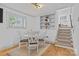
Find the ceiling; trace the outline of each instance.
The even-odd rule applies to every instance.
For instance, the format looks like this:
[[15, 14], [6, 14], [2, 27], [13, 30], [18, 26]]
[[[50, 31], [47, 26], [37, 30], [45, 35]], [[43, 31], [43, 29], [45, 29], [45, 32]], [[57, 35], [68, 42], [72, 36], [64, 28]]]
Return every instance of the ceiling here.
[[38, 16], [42, 15], [51, 14], [55, 12], [55, 10], [56, 10], [67, 7], [73, 6], [75, 4], [69, 3], [41, 3], [43, 6], [43, 8], [37, 9], [33, 8], [31, 3], [3, 3], [3, 5], [4, 5], [11, 8], [15, 9], [24, 13], [32, 16]]

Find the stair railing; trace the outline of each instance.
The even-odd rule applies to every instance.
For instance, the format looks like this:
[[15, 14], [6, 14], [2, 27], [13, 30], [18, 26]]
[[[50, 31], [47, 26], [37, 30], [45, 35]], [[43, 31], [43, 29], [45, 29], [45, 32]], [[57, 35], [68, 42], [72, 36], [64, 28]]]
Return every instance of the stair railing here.
[[73, 28], [71, 16], [70, 14], [70, 18], [71, 28]]

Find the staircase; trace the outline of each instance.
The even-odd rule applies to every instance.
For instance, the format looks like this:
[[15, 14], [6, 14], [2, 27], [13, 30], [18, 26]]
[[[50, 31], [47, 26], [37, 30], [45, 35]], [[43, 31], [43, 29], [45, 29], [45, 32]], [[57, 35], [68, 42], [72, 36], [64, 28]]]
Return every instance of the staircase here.
[[70, 27], [64, 26], [59, 26], [57, 37], [57, 38], [55, 42], [55, 46], [58, 46], [66, 48], [73, 48], [73, 46], [72, 35], [71, 28]]

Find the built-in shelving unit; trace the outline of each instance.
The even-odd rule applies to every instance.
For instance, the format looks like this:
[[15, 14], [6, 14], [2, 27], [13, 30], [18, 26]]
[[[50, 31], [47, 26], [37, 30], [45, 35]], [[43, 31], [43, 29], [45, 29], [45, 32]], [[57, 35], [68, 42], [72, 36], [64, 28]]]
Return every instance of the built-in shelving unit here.
[[40, 18], [40, 29], [54, 29], [55, 27], [55, 14], [52, 14], [50, 15], [41, 16]]

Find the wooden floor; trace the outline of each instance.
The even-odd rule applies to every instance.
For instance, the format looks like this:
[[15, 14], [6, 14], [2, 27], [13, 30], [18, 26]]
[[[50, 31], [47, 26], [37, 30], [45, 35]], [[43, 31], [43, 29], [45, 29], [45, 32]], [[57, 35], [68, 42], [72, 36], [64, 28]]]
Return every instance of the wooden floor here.
[[[74, 50], [71, 49], [67, 49], [67, 48], [61, 48], [61, 47], [58, 47], [53, 45], [49, 45], [49, 47], [46, 49], [42, 51], [39, 52], [44, 52], [41, 54], [41, 56], [75, 56], [75, 53]], [[16, 50], [16, 48], [14, 49], [14, 47], [11, 49], [11, 48], [1, 52], [0, 52], [0, 55], [5, 55], [6, 56], [7, 55], [7, 56], [9, 55], [12, 56], [12, 55], [10, 55], [11, 54], [10, 50], [14, 50], [12, 53], [14, 52], [16, 52], [14, 53], [14, 56], [23, 56], [23, 55], [26, 55], [26, 53], [27, 52], [26, 49], [23, 48], [23, 49]], [[19, 54], [18, 51], [19, 51]], [[36, 54], [37, 57], [37, 54]], [[26, 51], [26, 52], [25, 51]], [[7, 54], [8, 53], [8, 54]]]
[[[17, 46], [15, 46], [5, 49], [1, 51], [0, 52], [0, 56], [28, 56], [29, 55], [28, 52], [28, 48], [25, 46], [23, 46], [19, 48], [18, 44]], [[44, 45], [46, 46], [39, 46], [39, 49], [37, 54], [36, 49], [32, 51], [31, 51], [30, 55], [33, 56], [37, 56], [41, 54], [41, 51], [45, 50], [43, 49], [49, 44]]]
[[41, 55], [44, 56], [75, 56], [75, 54], [74, 50], [65, 48], [58, 47], [53, 45], [50, 45], [46, 51]]
[[9, 48], [4, 49], [0, 51], [0, 56], [8, 56], [10, 52], [14, 50], [14, 49], [18, 47], [18, 45], [15, 45]]

